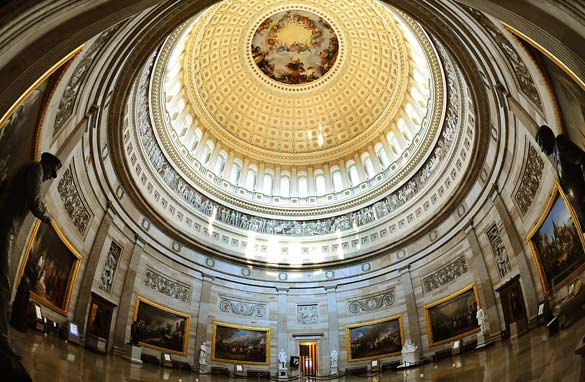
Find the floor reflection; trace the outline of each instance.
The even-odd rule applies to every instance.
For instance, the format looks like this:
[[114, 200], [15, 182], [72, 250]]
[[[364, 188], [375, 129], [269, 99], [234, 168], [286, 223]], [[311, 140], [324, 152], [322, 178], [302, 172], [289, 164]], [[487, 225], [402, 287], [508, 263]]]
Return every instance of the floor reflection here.
[[[429, 381], [438, 382], [465, 381], [498, 382], [523, 382], [546, 381], [579, 382], [579, 376], [582, 360], [574, 354], [575, 345], [585, 334], [585, 317], [551, 339], [547, 338], [544, 328], [538, 328], [517, 339], [506, 342], [499, 342], [485, 350], [469, 353], [443, 360], [436, 364], [430, 363], [418, 368], [402, 371], [388, 371], [378, 375], [369, 377], [344, 377], [330, 381], [361, 382]], [[122, 382], [153, 381], [194, 382], [213, 382], [226, 381], [226, 377], [199, 375], [186, 371], [158, 368], [151, 365], [138, 365], [132, 364], [118, 356], [110, 355], [105, 356], [96, 354], [52, 336], [45, 336], [32, 331], [26, 335], [12, 330], [11, 335], [14, 346], [19, 353], [23, 355], [23, 363], [35, 381], [51, 382], [56, 381], [85, 381]]]

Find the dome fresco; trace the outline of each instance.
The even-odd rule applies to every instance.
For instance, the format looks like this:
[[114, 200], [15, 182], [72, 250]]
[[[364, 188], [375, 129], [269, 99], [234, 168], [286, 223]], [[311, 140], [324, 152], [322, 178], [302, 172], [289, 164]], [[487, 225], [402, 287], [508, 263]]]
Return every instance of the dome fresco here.
[[309, 12], [298, 10], [290, 10], [276, 13], [262, 22], [254, 34], [251, 46], [251, 53], [258, 68], [268, 77], [282, 83], [295, 85], [313, 82], [326, 74], [336, 62], [339, 45], [337, 37], [331, 25], [321, 17]]

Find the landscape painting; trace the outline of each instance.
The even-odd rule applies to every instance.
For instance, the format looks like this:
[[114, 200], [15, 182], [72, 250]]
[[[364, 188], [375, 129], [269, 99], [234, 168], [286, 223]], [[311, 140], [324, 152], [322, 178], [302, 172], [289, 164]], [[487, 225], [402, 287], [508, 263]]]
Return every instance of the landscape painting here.
[[190, 315], [159, 305], [142, 297], [138, 297], [137, 300], [133, 319], [136, 323], [136, 330], [140, 345], [158, 350], [185, 356], [187, 352], [190, 322]]
[[24, 274], [26, 268], [29, 268], [32, 279], [30, 283], [31, 287], [31, 297], [59, 313], [65, 315], [67, 314], [72, 290], [80, 264], [81, 256], [63, 235], [54, 221], [49, 225], [37, 221], [25, 252], [25, 259], [20, 271], [20, 275]]
[[584, 241], [579, 223], [558, 183], [556, 183], [551, 197], [538, 222], [527, 238], [545, 292], [562, 287], [572, 280], [572, 276], [582, 271], [585, 266], [585, 260]]
[[217, 361], [235, 363], [265, 365], [269, 365], [270, 333], [270, 329], [266, 328], [257, 328], [214, 322], [213, 327], [212, 352], [212, 360]]
[[438, 345], [453, 341], [474, 333], [479, 332], [480, 328], [477, 321], [476, 315], [479, 302], [476, 285], [473, 284], [444, 298], [427, 305], [424, 307], [429, 343], [431, 346]]
[[385, 357], [400, 354], [404, 342], [402, 316], [398, 315], [389, 318], [363, 323], [346, 326], [346, 343], [348, 354], [348, 361], [352, 362]]

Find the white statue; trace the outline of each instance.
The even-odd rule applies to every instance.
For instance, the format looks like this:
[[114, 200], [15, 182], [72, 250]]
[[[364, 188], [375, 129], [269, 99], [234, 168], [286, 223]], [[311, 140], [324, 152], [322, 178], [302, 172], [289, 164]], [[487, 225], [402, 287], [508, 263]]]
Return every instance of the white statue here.
[[407, 366], [415, 364], [418, 362], [418, 358], [416, 354], [416, 350], [419, 348], [409, 339], [407, 339], [401, 351], [402, 357], [402, 364], [403, 366]]
[[333, 349], [330, 356], [331, 368], [337, 368], [338, 364], [338, 354], [337, 350]]
[[200, 348], [199, 363], [201, 365], [207, 365], [207, 351], [208, 353], [206, 342], [205, 341], [201, 344]]
[[287, 355], [283, 348], [281, 350], [278, 356], [280, 365], [278, 366], [282, 369], [286, 369]]
[[486, 331], [486, 327], [487, 315], [481, 308], [478, 308], [476, 313], [476, 317], [478, 324], [480, 327], [481, 333], [483, 333]]

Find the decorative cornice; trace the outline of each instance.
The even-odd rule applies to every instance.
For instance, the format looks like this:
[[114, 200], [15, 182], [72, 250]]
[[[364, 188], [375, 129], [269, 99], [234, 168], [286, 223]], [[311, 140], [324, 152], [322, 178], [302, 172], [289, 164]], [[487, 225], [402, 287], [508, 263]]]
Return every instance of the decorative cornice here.
[[219, 311], [226, 313], [231, 313], [237, 315], [245, 316], [266, 317], [268, 312], [267, 309], [267, 305], [263, 303], [251, 302], [239, 300], [222, 296], [220, 296], [219, 305]]
[[354, 300], [350, 300], [348, 303], [348, 309], [351, 314], [356, 314], [364, 312], [369, 312], [393, 305], [395, 301], [395, 288], [391, 288], [390, 290], [377, 294]]

